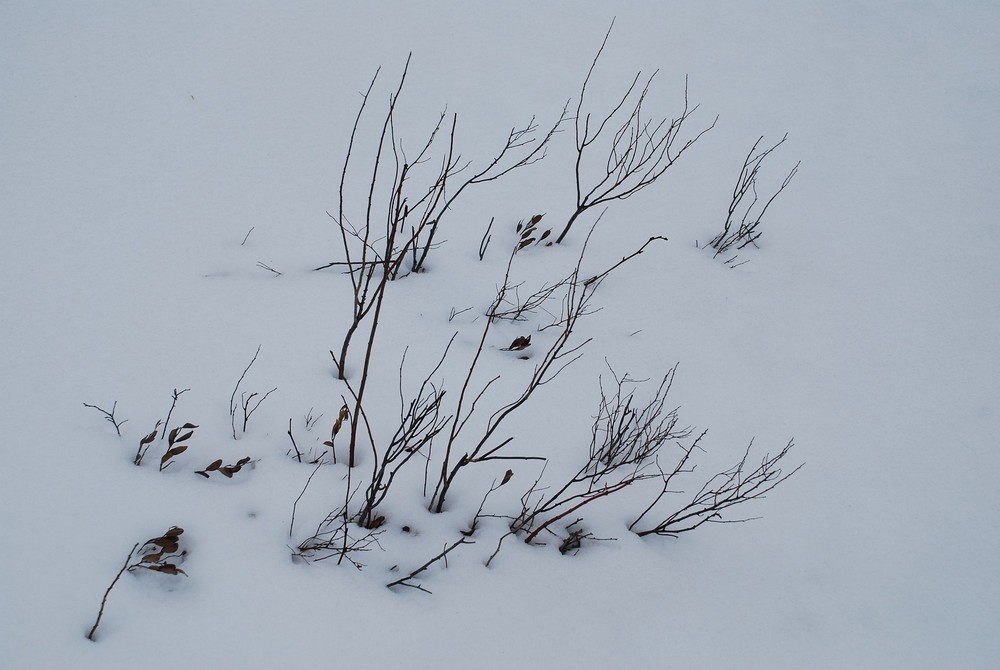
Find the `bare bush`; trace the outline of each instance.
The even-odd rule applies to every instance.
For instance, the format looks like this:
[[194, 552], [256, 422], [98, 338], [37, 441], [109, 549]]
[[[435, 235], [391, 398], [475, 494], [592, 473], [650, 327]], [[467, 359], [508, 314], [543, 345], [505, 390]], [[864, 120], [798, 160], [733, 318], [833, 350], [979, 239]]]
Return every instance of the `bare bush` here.
[[[446, 113], [442, 112], [421, 149], [414, 155], [408, 157], [395, 130], [395, 114], [409, 66], [409, 57], [397, 87], [390, 98], [377, 141], [367, 186], [367, 198], [358, 223], [352, 224], [347, 214], [347, 178], [353, 169], [355, 140], [378, 74], [372, 80], [365, 94], [352, 129], [340, 182], [338, 214], [331, 215], [339, 229], [344, 259], [315, 268], [345, 267], [351, 281], [354, 295], [352, 317], [338, 356], [334, 356], [339, 379], [347, 378], [347, 356], [352, 339], [364, 320], [372, 316], [369, 341], [373, 340], [384, 293], [390, 281], [397, 279], [409, 259], [409, 272], [421, 272], [434, 242], [439, 226], [456, 201], [468, 187], [493, 181], [542, 159], [547, 146], [566, 116], [567, 107], [545, 134], [540, 135], [534, 117], [525, 125], [511, 129], [504, 144], [484, 166], [466, 176], [473, 164], [455, 150], [457, 115], [453, 114], [448, 122]], [[430, 155], [442, 133], [448, 136], [437, 168], [418, 187], [410, 184], [421, 175], [420, 167], [431, 160]], [[376, 193], [389, 193], [384, 209], [376, 206]], [[363, 380], [358, 386], [363, 398]], [[486, 241], [479, 252], [485, 254]]]
[[[741, 250], [750, 245], [756, 246], [762, 232], [758, 229], [768, 209], [781, 192], [786, 188], [797, 173], [800, 163], [796, 164], [784, 179], [776, 191], [767, 199], [762, 202], [757, 188], [759, 172], [766, 158], [787, 140], [787, 133], [781, 140], [769, 148], [761, 150], [757, 149], [763, 140], [763, 135], [755, 142], [745, 159], [734, 188], [722, 231], [710, 241], [709, 246], [715, 251], [714, 257], [736, 250]], [[725, 260], [727, 265], [736, 266], [737, 254]]]
[[[627, 199], [654, 183], [679, 159], [682, 154], [715, 125], [717, 119], [678, 145], [683, 125], [698, 107], [689, 105], [686, 78], [683, 108], [676, 118], [647, 117], [643, 107], [657, 70], [641, 84], [642, 72], [637, 72], [626, 91], [608, 113], [602, 117], [593, 117], [591, 112], [583, 112], [588, 86], [611, 32], [610, 27], [583, 81], [574, 119], [576, 157], [575, 166], [576, 206], [555, 242], [561, 243], [577, 219], [591, 208], [615, 201]], [[589, 181], [584, 173], [591, 162], [597, 167], [597, 178]]]
[[[794, 444], [790, 440], [783, 449], [774, 455], [766, 454], [756, 467], [749, 462], [752, 440], [737, 463], [707, 480], [689, 502], [668, 513], [660, 510], [660, 502], [669, 493], [680, 493], [671, 489], [671, 483], [682, 473], [693, 472], [693, 465], [689, 468], [688, 461], [697, 444], [697, 439], [694, 444], [683, 450], [683, 455], [674, 468], [668, 472], [660, 470], [662, 489], [652, 502], [628, 527], [640, 536], [659, 535], [675, 537], [679, 534], [693, 530], [706, 523], [735, 523], [748, 521], [752, 518], [725, 518], [723, 513], [732, 507], [762, 498], [769, 492], [798, 471], [803, 465], [797, 466], [788, 472], [782, 472], [781, 464]], [[648, 514], [659, 520], [647, 524], [643, 523]]]
[[98, 406], [92, 404], [82, 403], [85, 407], [93, 409], [104, 415], [105, 419], [113, 425], [118, 436], [121, 437], [121, 426], [129, 420], [126, 419], [120, 420], [115, 417], [115, 413], [117, 406], [117, 401], [113, 402], [112, 410], [108, 411]]

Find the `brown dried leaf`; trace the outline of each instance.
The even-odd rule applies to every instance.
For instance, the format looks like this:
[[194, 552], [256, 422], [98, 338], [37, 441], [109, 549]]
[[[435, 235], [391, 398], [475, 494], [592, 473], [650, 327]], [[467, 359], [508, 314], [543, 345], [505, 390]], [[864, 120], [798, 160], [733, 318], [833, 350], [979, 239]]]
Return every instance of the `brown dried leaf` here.
[[531, 345], [531, 337], [530, 335], [526, 337], [522, 336], [517, 337], [511, 344], [508, 348], [508, 350], [513, 351], [519, 351], [524, 349]]
[[551, 233], [551, 229], [547, 229], [539, 238], [539, 242], [546, 239]]
[[182, 453], [188, 449], [188, 445], [181, 445], [167, 450], [161, 459], [161, 465], [165, 464], [171, 458]]
[[176, 537], [184, 533], [184, 528], [174, 526], [169, 529], [164, 535], [164, 537]]
[[517, 246], [517, 250], [521, 250], [536, 241], [535, 238], [530, 237], [522, 240]]
[[541, 221], [542, 217], [543, 219], [544, 214], [535, 214], [531, 219], [529, 224], [534, 225]]
[[251, 459], [249, 458], [251, 457], [245, 457], [240, 459], [237, 463], [237, 465], [241, 467], [249, 463]]
[[204, 470], [208, 472], [214, 471], [220, 468], [223, 464], [223, 460], [221, 458], [214, 461], [208, 466]]
[[188, 439], [193, 435], [193, 431], [189, 431], [183, 435], [177, 438], [176, 438], [175, 442], [182, 442]]
[[350, 415], [349, 409], [347, 405], [343, 405], [339, 412], [338, 418], [342, 421], [349, 419]]
[[510, 469], [508, 469], [505, 474], [500, 484], [502, 486], [508, 483], [511, 479], [513, 475], [513, 471]]
[[184, 425], [179, 428], [185, 430], [198, 428], [198, 426], [191, 423], [185, 423]]
[[220, 468], [219, 472], [221, 472], [224, 476], [228, 478], [232, 478], [234, 472], [235, 471], [231, 468], [227, 466]]
[[179, 547], [179, 541], [174, 537], [160, 537], [152, 540], [148, 543], [156, 545], [162, 548], [163, 552], [168, 553], [173, 553], [177, 551]]
[[143, 438], [140, 442], [140, 446], [144, 446], [153, 442], [158, 434], [158, 429], [156, 429]]
[[206, 478], [210, 478], [210, 476], [207, 472], [203, 471], [195, 471], [195, 475], [196, 474], [200, 475]]
[[145, 563], [148, 562], [155, 562], [160, 561], [164, 554], [163, 550], [157, 552], [146, 555], [142, 557], [141, 562]]

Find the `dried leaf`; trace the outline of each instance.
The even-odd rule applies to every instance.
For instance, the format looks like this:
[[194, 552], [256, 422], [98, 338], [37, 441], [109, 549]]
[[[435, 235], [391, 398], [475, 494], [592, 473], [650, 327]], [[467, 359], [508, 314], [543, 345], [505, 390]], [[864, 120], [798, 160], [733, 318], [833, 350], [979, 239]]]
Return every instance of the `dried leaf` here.
[[548, 237], [551, 233], [551, 229], [548, 229], [540, 236], [539, 241], [540, 242]]
[[508, 483], [511, 479], [513, 475], [513, 471], [510, 469], [508, 469], [505, 474], [500, 484], [502, 486]]
[[249, 463], [251, 459], [249, 458], [251, 457], [245, 457], [240, 459], [237, 463], [237, 465], [241, 467]]
[[543, 218], [544, 214], [535, 214], [531, 219], [529, 224], [534, 225], [538, 223]]
[[223, 464], [223, 460], [221, 458], [214, 461], [208, 466], [204, 469], [208, 472], [214, 471], [220, 468]]
[[161, 459], [161, 465], [165, 464], [171, 458], [182, 453], [188, 449], [188, 445], [181, 445], [167, 450]]
[[158, 434], [158, 430], [154, 430], [140, 441], [140, 446], [144, 446], [153, 442]]
[[339, 432], [342, 426], [342, 419], [338, 418], [335, 422], [333, 426], [332, 432], [334, 436]]
[[193, 431], [189, 431], [175, 440], [175, 442], [182, 442], [188, 439], [193, 435]]
[[207, 472], [203, 471], [195, 471], [195, 475], [196, 474], [200, 475], [206, 478], [210, 478], [210, 476]]
[[333, 442], [328, 440], [326, 441], [324, 441], [323, 444], [332, 448], [335, 446]]
[[517, 225], [516, 230], [517, 233], [520, 233], [522, 229], [523, 225], [523, 222], [519, 222]]
[[374, 519], [368, 527], [369, 530], [373, 530], [378, 528], [382, 526], [386, 521], [385, 517], [380, 515]]
[[531, 337], [530, 335], [526, 337], [522, 336], [517, 337], [511, 344], [508, 348], [509, 351], [519, 351], [524, 349], [530, 346]]
[[535, 242], [535, 238], [528, 238], [522, 240], [518, 245], [516, 250], [521, 250], [526, 247]]
[[155, 562], [160, 561], [164, 554], [163, 550], [157, 552], [146, 555], [142, 557], [141, 562], [145, 563], [148, 562]]
[[224, 476], [228, 478], [232, 478], [234, 470], [227, 466], [227, 467], [220, 468], [219, 472], [221, 472]]
[[184, 533], [184, 528], [174, 526], [169, 529], [164, 535], [164, 537], [176, 537]]
[[344, 404], [340, 410], [338, 418], [342, 421], [349, 419], [350, 415], [349, 408]]
[[184, 430], [189, 429], [193, 429], [198, 428], [198, 426], [191, 423], [185, 423], [184, 425], [179, 428]]
[[156, 545], [162, 548], [163, 552], [169, 553], [173, 553], [177, 551], [179, 547], [179, 543], [177, 539], [173, 537], [160, 537], [152, 540], [148, 543]]
[[170, 431], [168, 438], [168, 442], [171, 447], [174, 443], [177, 435], [181, 429], [180, 427], [176, 427]]

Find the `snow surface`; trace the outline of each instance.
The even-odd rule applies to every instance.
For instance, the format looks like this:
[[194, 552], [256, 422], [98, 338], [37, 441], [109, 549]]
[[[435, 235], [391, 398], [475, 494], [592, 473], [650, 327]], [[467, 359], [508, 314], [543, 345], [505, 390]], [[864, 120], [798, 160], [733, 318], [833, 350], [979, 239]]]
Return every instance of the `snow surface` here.
[[[1000, 9], [995, 2], [435, 3], [4, 3], [0, 8], [0, 169], [2, 338], [0, 668], [360, 666], [373, 667], [995, 667], [1000, 659], [998, 536], [1000, 273], [998, 89]], [[292, 563], [290, 549], [339, 499], [344, 468], [322, 468], [299, 505], [295, 540], [288, 536], [291, 507], [313, 469], [287, 457], [289, 416], [301, 446], [319, 449], [345, 390], [335, 379], [328, 351], [340, 345], [351, 303], [346, 276], [309, 270], [337, 258], [336, 186], [353, 115], [376, 66], [384, 67], [373, 103], [380, 110], [410, 51], [414, 53], [396, 129], [415, 146], [444, 106], [458, 115], [461, 154], [480, 162], [532, 114], [549, 124], [578, 89], [612, 16], [616, 24], [589, 94], [595, 109], [615, 100], [636, 70], [659, 71], [647, 109], [676, 114], [688, 75], [696, 125], [720, 121], [657, 185], [609, 209], [594, 238], [588, 263], [603, 268], [654, 235], [669, 236], [610, 279], [596, 296], [603, 310], [585, 320], [586, 354], [510, 424], [515, 449], [549, 455], [553, 473], [570, 467], [586, 442], [600, 375], [608, 369], [654, 378], [680, 362], [671, 397], [684, 423], [708, 429], [704, 470], [731, 462], [752, 436], [763, 452], [797, 441], [790, 458], [806, 467], [745, 513], [763, 518], [747, 524], [711, 525], [679, 538], [636, 538], [624, 528], [633, 510], [610, 501], [592, 513], [594, 534], [619, 540], [587, 544], [575, 557], [509, 540], [490, 569], [483, 567], [501, 525], [422, 575], [432, 594], [384, 587], [392, 564], [411, 570], [455, 539], [500, 469], [485, 467], [458, 483], [449, 512], [434, 517], [415, 487], [386, 503], [390, 526], [367, 569]], [[427, 272], [393, 285], [375, 373], [383, 412], [397, 412], [396, 375], [407, 344], [406, 380], [419, 382], [461, 326], [446, 379], [453, 389], [475, 339], [475, 320], [492, 297], [517, 220], [545, 211], [547, 222], [565, 221], [573, 206], [572, 135], [566, 131], [543, 162], [471, 193], [455, 210]], [[773, 141], [790, 136], [768, 166], [776, 179], [801, 158], [802, 170], [771, 210], [759, 249], [734, 271], [695, 246], [717, 232], [742, 156], [759, 135]], [[173, 524], [186, 528], [188, 579], [126, 574], [111, 593], [96, 644], [85, 639], [103, 595], [133, 543], [158, 535]], [[174, 389], [185, 389], [172, 420], [199, 424], [192, 448], [165, 472], [130, 463], [138, 442], [166, 412]], [[578, 253], [586, 229], [579, 223], [564, 245], [519, 256], [516, 268], [528, 283], [557, 278]], [[230, 434], [228, 402], [234, 384], [259, 344], [262, 353], [245, 381], [248, 390], [276, 388], [237, 441]], [[498, 350], [521, 331], [499, 329], [485, 364], [510, 379], [495, 388], [497, 403], [516, 391], [526, 363]], [[233, 462], [244, 455], [259, 460], [228, 482], [192, 474], [217, 457]], [[518, 464], [505, 493], [514, 502], [538, 474], [533, 464]], [[83, 402], [109, 407], [116, 400], [123, 437]], [[495, 238], [481, 264], [477, 245], [491, 216]], [[312, 432], [302, 425], [309, 408], [325, 416]]]

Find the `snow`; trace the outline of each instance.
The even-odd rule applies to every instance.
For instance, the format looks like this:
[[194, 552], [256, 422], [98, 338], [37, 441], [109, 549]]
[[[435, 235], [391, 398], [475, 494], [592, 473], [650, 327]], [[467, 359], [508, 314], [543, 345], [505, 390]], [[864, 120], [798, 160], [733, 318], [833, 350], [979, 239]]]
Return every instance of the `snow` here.
[[[0, 11], [0, 115], [1, 425], [0, 667], [278, 667], [294, 663], [412, 667], [993, 667], [1000, 654], [997, 518], [999, 281], [997, 88], [999, 8], [993, 3], [509, 3], [433, 3], [4, 4]], [[676, 115], [688, 76], [693, 130], [720, 120], [655, 186], [608, 209], [591, 242], [587, 268], [606, 268], [656, 234], [668, 236], [604, 282], [594, 300], [602, 310], [580, 322], [586, 356], [545, 388], [506, 427], [513, 453], [545, 453], [550, 480], [577, 468], [607, 369], [655, 379], [680, 362], [670, 397], [683, 422], [708, 431], [700, 473], [731, 464], [752, 437], [762, 455], [796, 439], [789, 458], [806, 466], [764, 499], [737, 510], [760, 520], [701, 528], [678, 538], [638, 538], [625, 529], [636, 508], [610, 497], [586, 515], [598, 537], [574, 556], [508, 539], [489, 569], [483, 566], [504, 526], [497, 518], [419, 579], [432, 593], [383, 587], [459, 538], [490, 484], [508, 465], [483, 465], [459, 479], [447, 512], [430, 515], [415, 473], [385, 505], [388, 527], [366, 568], [293, 562], [291, 550], [342, 497], [344, 466], [321, 467], [297, 507], [293, 537], [288, 537], [292, 505], [314, 469], [289, 457], [288, 419], [301, 448], [320, 451], [346, 390], [334, 377], [329, 351], [339, 349], [351, 307], [347, 276], [310, 270], [338, 258], [337, 183], [360, 94], [382, 65], [372, 105], [379, 113], [412, 51], [396, 129], [409, 147], [421, 143], [443, 107], [458, 115], [457, 147], [480, 163], [533, 114], [544, 128], [573, 97], [613, 16], [616, 22], [587, 98], [598, 111], [621, 95], [636, 70], [657, 74], [646, 109]], [[470, 193], [449, 216], [426, 272], [390, 286], [378, 347], [371, 412], [394, 417], [402, 349], [405, 384], [413, 390], [439, 359], [452, 332], [461, 332], [439, 376], [455, 398], [520, 220], [541, 212], [553, 227], [573, 213], [572, 134], [567, 126], [544, 161]], [[764, 221], [762, 243], [734, 270], [695, 246], [717, 233], [740, 162], [759, 135], [771, 142], [790, 137], [768, 162], [766, 178], [778, 180], [800, 159], [803, 167]], [[187, 578], [126, 573], [112, 592], [95, 643], [86, 639], [104, 593], [132, 546], [174, 526], [185, 528]], [[171, 421], [199, 424], [190, 449], [159, 473], [160, 440], [142, 467], [131, 464], [139, 442], [168, 411], [173, 389], [184, 390]], [[514, 269], [527, 288], [560, 278], [576, 259], [595, 212], [558, 246], [518, 255]], [[499, 350], [526, 329], [500, 323], [485, 354], [483, 373], [505, 375], [490, 395], [498, 404], [516, 395], [531, 363]], [[234, 441], [227, 408], [233, 386], [259, 345], [261, 353], [241, 388], [262, 393], [277, 387]], [[539, 474], [535, 463], [516, 463], [514, 477], [487, 505], [508, 511]], [[229, 480], [193, 475], [218, 457], [231, 464], [246, 455], [257, 462]], [[116, 401], [123, 437], [86, 403], [108, 408]], [[494, 237], [482, 263], [476, 251], [491, 216]], [[324, 416], [310, 432], [302, 419], [310, 409]]]

